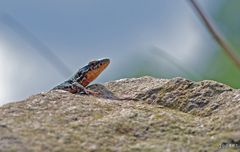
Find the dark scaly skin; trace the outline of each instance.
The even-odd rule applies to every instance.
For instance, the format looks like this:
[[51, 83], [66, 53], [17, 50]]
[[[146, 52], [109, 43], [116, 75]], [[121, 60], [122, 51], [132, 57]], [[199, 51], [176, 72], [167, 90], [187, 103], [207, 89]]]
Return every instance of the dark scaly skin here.
[[83, 92], [84, 93], [89, 94], [96, 95], [98, 94], [94, 92], [85, 88], [87, 85], [97, 78], [100, 73], [107, 67], [110, 62], [110, 60], [108, 59], [99, 59], [101, 60], [97, 60], [89, 62], [87, 65], [80, 69], [68, 80], [53, 88], [52, 90], [64, 90], [70, 92], [74, 94]]

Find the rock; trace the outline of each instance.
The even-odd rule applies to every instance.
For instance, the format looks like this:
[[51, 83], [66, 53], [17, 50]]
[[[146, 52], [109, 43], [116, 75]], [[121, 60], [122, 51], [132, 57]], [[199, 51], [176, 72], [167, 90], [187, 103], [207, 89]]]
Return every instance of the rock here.
[[63, 91], [52, 91], [31, 96], [25, 100], [18, 102], [7, 104], [0, 107], [0, 151], [109, 151], [202, 151], [239, 150], [240, 132], [240, 90], [234, 89], [226, 85], [216, 82], [207, 80], [199, 82], [195, 82], [181, 78], [167, 79], [159, 79], [147, 76], [139, 78], [123, 79], [106, 83], [104, 85], [96, 84], [89, 86], [90, 89], [99, 92], [100, 98], [83, 95], [76, 95]]

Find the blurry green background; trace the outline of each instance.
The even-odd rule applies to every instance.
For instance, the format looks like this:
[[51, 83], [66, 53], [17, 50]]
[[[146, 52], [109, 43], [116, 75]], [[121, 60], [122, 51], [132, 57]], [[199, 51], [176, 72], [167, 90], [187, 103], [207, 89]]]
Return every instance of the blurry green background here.
[[[14, 1], [0, 1], [0, 104], [23, 99], [35, 93], [47, 91], [59, 83], [67, 79], [79, 68], [83, 66], [93, 59], [107, 57], [111, 59], [111, 64], [100, 76], [94, 83], [100, 83], [123, 78], [138, 77], [148, 75], [160, 78], [165, 78], [182, 77], [193, 80], [198, 81], [205, 79], [215, 80], [229, 85], [235, 88], [240, 88], [240, 71], [225, 54], [212, 37], [193, 10], [188, 1], [170, 0], [151, 0], [147, 1], [143, 0], [78, 0], [68, 1], [48, 0], [36, 1], [28, 0]], [[237, 52], [240, 57], [239, 49], [240, 45], [240, 0], [198, 0], [200, 5], [219, 31]], [[63, 62], [59, 63], [55, 58], [59, 59]], [[49, 50], [56, 55], [49, 54]]]
[[[211, 16], [216, 25], [218, 30], [223, 34], [225, 38], [231, 45], [236, 51], [235, 53], [240, 57], [240, 24], [240, 17], [239, 19], [240, 11], [240, 1], [236, 0], [224, 0], [222, 2]], [[214, 57], [213, 57], [209, 63], [209, 67], [205, 70], [206, 79], [211, 79], [225, 83], [235, 88], [239, 88], [240, 86], [240, 71], [226, 55], [222, 50], [221, 48], [217, 48], [217, 52]]]

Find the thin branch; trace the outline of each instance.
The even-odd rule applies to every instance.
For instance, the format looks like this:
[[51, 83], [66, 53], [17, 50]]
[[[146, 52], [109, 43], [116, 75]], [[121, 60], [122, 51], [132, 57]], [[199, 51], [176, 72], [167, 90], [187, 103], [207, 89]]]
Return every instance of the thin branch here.
[[210, 32], [213, 37], [217, 42], [223, 49], [224, 51], [229, 57], [236, 65], [240, 70], [240, 60], [237, 56], [237, 54], [235, 54], [235, 52], [230, 46], [224, 39], [217, 31], [214, 27], [213, 24], [210, 23], [210, 21], [207, 16], [203, 12], [195, 0], [189, 0], [189, 1], [192, 5], [196, 12], [198, 13], [199, 17], [200, 17], [207, 28], [209, 32]]

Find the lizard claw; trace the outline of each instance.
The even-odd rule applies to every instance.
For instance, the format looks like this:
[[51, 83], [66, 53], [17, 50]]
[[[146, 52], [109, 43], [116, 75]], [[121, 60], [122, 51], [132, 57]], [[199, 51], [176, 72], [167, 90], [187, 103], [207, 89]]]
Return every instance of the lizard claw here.
[[73, 85], [74, 85], [79, 89], [78, 93], [79, 92], [81, 93], [79, 94], [84, 93], [88, 95], [90, 95], [90, 94], [94, 96], [98, 96], [98, 93], [91, 90], [87, 89], [77, 82], [74, 82]]
[[87, 90], [88, 92], [88, 94], [90, 94], [94, 96], [98, 96], [100, 94], [91, 90]]
[[100, 94], [98, 93], [88, 89], [85, 89], [81, 92], [86, 94], [89, 95], [98, 96]]

